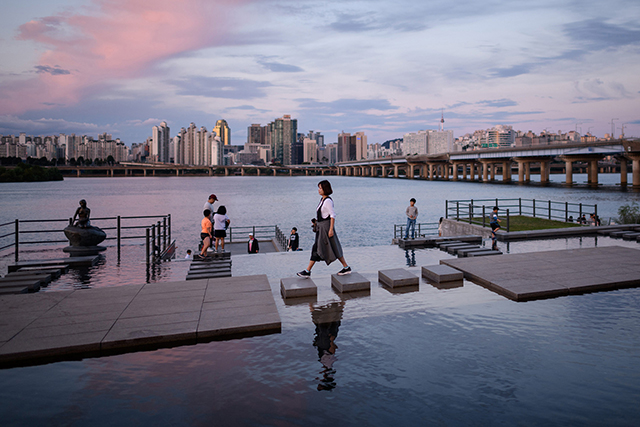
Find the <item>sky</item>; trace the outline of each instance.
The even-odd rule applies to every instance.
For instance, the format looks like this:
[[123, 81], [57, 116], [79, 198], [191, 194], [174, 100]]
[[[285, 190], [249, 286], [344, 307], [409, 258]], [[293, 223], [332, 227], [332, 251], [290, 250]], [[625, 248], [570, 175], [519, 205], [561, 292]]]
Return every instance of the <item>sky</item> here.
[[287, 113], [298, 120], [298, 132], [322, 131], [326, 143], [337, 142], [337, 133], [365, 131], [369, 143], [383, 142], [417, 130], [437, 129], [443, 113], [446, 129], [453, 129], [455, 137], [504, 123], [522, 131], [588, 131], [600, 137], [611, 132], [613, 119], [616, 134], [640, 137], [640, 2], [634, 0], [593, 1], [589, 0], [365, 0], [153, 0], [4, 0], [0, 23], [0, 135], [26, 133], [30, 135], [109, 133], [128, 144], [144, 142], [154, 126], [166, 120], [173, 136], [192, 122], [211, 130], [218, 119], [226, 119], [231, 129], [231, 144], [244, 144], [251, 123], [266, 124]]

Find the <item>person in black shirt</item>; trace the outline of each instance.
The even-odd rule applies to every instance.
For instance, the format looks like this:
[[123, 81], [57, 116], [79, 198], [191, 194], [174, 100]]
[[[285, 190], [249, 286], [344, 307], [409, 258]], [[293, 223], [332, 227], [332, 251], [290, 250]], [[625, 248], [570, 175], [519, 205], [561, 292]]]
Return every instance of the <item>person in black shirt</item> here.
[[292, 251], [297, 251], [299, 246], [299, 236], [297, 232], [297, 228], [293, 227], [291, 231], [290, 239], [289, 242], [288, 249]]

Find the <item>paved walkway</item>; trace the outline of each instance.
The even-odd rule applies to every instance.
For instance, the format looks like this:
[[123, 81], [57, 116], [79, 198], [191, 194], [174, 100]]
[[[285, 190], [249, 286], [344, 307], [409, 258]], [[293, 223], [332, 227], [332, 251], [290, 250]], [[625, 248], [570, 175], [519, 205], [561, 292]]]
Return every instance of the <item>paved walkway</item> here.
[[218, 339], [281, 332], [281, 322], [266, 274], [257, 275], [165, 283], [154, 283], [95, 289], [2, 296], [0, 300], [0, 366], [9, 366], [80, 357], [104, 355], [181, 344], [193, 344]]
[[501, 255], [500, 257], [464, 258], [448, 260], [441, 260], [440, 264], [445, 264], [464, 272], [465, 278], [516, 301], [524, 301], [622, 288], [640, 286], [640, 250], [631, 248], [614, 246], [604, 247]]

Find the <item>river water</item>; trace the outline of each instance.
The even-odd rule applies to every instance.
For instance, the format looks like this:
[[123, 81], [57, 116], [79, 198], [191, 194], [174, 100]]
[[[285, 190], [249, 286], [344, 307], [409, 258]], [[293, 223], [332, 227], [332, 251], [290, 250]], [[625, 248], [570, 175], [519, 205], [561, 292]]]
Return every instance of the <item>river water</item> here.
[[[328, 177], [334, 187], [337, 227], [348, 261], [372, 282], [371, 294], [343, 299], [331, 290], [328, 277], [339, 267], [318, 265], [313, 276], [320, 289], [316, 304], [284, 304], [278, 293], [279, 279], [305, 267], [310, 252], [243, 255], [233, 257], [233, 275], [268, 274], [283, 326], [281, 334], [5, 370], [0, 371], [0, 412], [3, 425], [230, 425], [457, 425], [550, 425], [637, 426], [640, 420], [640, 289], [628, 289], [516, 304], [466, 280], [461, 288], [439, 289], [423, 281], [412, 292], [392, 293], [377, 283], [377, 270], [415, 265], [409, 269], [419, 276], [419, 266], [436, 264], [448, 254], [432, 249], [405, 252], [390, 244], [394, 223], [403, 223], [409, 198], [416, 197], [421, 222], [434, 222], [443, 215], [445, 199], [526, 198], [596, 204], [601, 217], [615, 216], [619, 205], [640, 200], [640, 194], [613, 189], [617, 176], [600, 175], [601, 183], [609, 179], [612, 188], [589, 189], [341, 177]], [[94, 216], [170, 214], [180, 254], [197, 243], [202, 205], [211, 192], [227, 207], [233, 226], [278, 224], [284, 231], [297, 225], [303, 247], [308, 249], [313, 238], [308, 226], [318, 200], [317, 177], [148, 178], [67, 179], [60, 183], [0, 184], [0, 223], [21, 219], [65, 218], [73, 215], [79, 198], [86, 198]], [[78, 287], [117, 286], [146, 281], [141, 242], [129, 242], [119, 264], [111, 243], [101, 264], [46, 292]], [[511, 252], [608, 245], [639, 247], [639, 243], [590, 237], [514, 243]], [[319, 312], [333, 317], [334, 353], [329, 361], [320, 357], [318, 344], [323, 332], [311, 321]], [[174, 261], [161, 265], [152, 280], [164, 281], [184, 278], [187, 263]], [[23, 257], [57, 254], [59, 249], [30, 247]]]

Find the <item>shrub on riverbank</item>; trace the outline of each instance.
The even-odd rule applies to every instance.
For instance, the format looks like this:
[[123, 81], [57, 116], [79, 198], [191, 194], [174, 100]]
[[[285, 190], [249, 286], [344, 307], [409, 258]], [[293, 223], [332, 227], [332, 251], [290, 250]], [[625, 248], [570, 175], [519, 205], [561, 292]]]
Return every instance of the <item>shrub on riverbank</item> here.
[[618, 210], [618, 220], [620, 224], [635, 224], [640, 223], [640, 207], [634, 202], [630, 205], [625, 205], [621, 206]]
[[44, 168], [40, 166], [21, 163], [18, 163], [15, 168], [10, 168], [0, 167], [0, 182], [27, 182], [50, 181], [59, 181], [64, 179], [60, 171], [56, 168]]
[[[539, 230], [563, 228], [574, 227], [580, 226], [581, 225], [574, 222], [568, 222], [546, 219], [538, 217], [534, 218], [529, 216], [511, 215], [509, 221], [509, 232], [518, 231], [524, 231]], [[502, 230], [506, 231], [506, 216], [500, 216], [501, 221], [500, 225]], [[486, 217], [486, 225], [488, 226], [490, 221], [490, 217]]]

